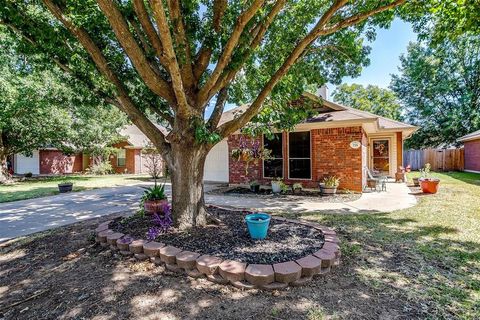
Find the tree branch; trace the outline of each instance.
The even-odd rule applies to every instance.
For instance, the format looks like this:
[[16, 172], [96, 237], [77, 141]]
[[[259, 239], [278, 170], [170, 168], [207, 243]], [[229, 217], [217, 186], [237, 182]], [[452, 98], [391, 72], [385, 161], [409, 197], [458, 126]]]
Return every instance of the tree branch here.
[[[205, 71], [208, 66], [213, 50], [209, 47], [208, 42], [202, 45], [200, 49], [195, 62], [195, 66], [193, 71], [196, 80], [198, 81]], [[221, 24], [227, 5], [227, 0], [215, 0], [213, 6], [213, 18], [212, 23], [214, 32], [218, 34], [221, 30]]]
[[117, 91], [117, 95], [118, 107], [127, 114], [132, 122], [159, 148], [161, 148], [164, 157], [170, 157], [171, 149], [170, 145], [166, 140], [164, 134], [136, 107], [130, 98], [125, 88], [118, 77], [109, 67], [106, 59], [99, 48], [84, 29], [74, 26], [72, 22], [65, 16], [59, 7], [50, 0], [42, 0], [48, 9], [69, 31], [82, 45], [89, 54], [99, 71], [104, 76], [114, 85]]
[[181, 59], [181, 66], [180, 68], [184, 85], [188, 88], [192, 88], [194, 81], [190, 46], [186, 35], [180, 4], [178, 0], [168, 0], [167, 2], [169, 7], [170, 19], [173, 25], [174, 38], [178, 40], [177, 43], [177, 50], [179, 50], [184, 57], [184, 59]]
[[223, 87], [219, 92], [217, 96], [217, 98], [214, 109], [208, 121], [207, 126], [211, 130], [215, 130], [221, 118], [224, 109], [225, 103], [228, 97], [228, 87]]
[[151, 44], [155, 51], [157, 57], [162, 65], [165, 67], [167, 63], [163, 55], [163, 50], [161, 42], [158, 36], [157, 32], [150, 19], [150, 17], [146, 8], [143, 0], [133, 0], [133, 6], [140, 23]]
[[110, 0], [97, 0], [98, 5], [108, 20], [117, 38], [137, 71], [145, 83], [154, 93], [163, 98], [172, 104], [176, 103], [169, 83], [160, 77], [151, 66], [130, 31], [126, 21], [115, 3]]
[[173, 88], [177, 101], [177, 113], [180, 117], [187, 118], [191, 113], [191, 109], [187, 101], [180, 70], [176, 55], [174, 51], [173, 44], [162, 0], [151, 0], [152, 8], [159, 31], [159, 36], [163, 47], [166, 60], [166, 67], [170, 74], [172, 80]]
[[197, 105], [204, 105], [208, 101], [207, 99], [210, 91], [231, 59], [233, 51], [237, 45], [245, 27], [258, 11], [265, 1], [266, 0], [254, 0], [251, 6], [239, 16], [229, 39], [226, 44], [214, 70], [212, 74], [207, 81], [200, 91], [197, 98]]
[[339, 30], [361, 22], [374, 14], [391, 9], [404, 3], [407, 0], [398, 0], [384, 6], [379, 7], [370, 11], [353, 16], [342, 21], [331, 27], [325, 29], [325, 27], [336, 12], [348, 2], [347, 0], [337, 0], [326, 12], [311, 31], [299, 42], [286, 59], [282, 65], [273, 75], [262, 89], [257, 97], [246, 111], [237, 118], [222, 124], [217, 130], [221, 137], [225, 137], [234, 132], [242, 127], [255, 116], [265, 100], [275, 86], [285, 74], [289, 71], [291, 67], [303, 53], [311, 43], [321, 36], [331, 34]]

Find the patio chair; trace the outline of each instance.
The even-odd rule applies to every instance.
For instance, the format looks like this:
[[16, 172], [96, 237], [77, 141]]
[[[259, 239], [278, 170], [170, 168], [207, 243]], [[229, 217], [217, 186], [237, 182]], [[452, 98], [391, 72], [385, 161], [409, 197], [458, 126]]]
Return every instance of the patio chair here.
[[378, 192], [382, 191], [386, 191], [386, 183], [389, 177], [385, 176], [374, 176], [368, 167], [364, 167], [367, 174], [367, 184], [364, 189], [368, 187], [372, 190], [378, 191]]

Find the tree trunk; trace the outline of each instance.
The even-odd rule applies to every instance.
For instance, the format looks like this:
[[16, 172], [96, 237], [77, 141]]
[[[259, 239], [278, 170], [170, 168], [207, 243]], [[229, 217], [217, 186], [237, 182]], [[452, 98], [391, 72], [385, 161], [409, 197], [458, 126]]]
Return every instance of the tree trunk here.
[[10, 173], [8, 172], [7, 163], [7, 155], [2, 152], [0, 152], [0, 184], [4, 184], [9, 182], [11, 177], [10, 178]]
[[203, 181], [204, 167], [207, 151], [201, 146], [190, 144], [180, 143], [182, 144], [172, 144], [171, 162], [168, 167], [171, 173], [172, 191], [172, 212], [175, 225], [182, 229], [205, 225], [207, 221], [207, 215], [204, 204], [204, 186]]

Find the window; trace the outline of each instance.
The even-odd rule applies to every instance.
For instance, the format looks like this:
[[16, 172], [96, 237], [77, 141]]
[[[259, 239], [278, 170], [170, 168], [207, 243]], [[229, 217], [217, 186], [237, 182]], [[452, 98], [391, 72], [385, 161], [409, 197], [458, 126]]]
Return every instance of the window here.
[[272, 178], [283, 177], [283, 155], [282, 148], [283, 142], [282, 133], [276, 133], [272, 139], [268, 139], [265, 135], [264, 138], [264, 148], [271, 150], [271, 159], [267, 160], [264, 160], [264, 177]]
[[118, 167], [122, 167], [126, 165], [126, 150], [124, 149], [119, 149], [117, 153], [117, 165]]
[[311, 179], [311, 159], [310, 136], [310, 132], [290, 132], [289, 135], [289, 178], [296, 179]]

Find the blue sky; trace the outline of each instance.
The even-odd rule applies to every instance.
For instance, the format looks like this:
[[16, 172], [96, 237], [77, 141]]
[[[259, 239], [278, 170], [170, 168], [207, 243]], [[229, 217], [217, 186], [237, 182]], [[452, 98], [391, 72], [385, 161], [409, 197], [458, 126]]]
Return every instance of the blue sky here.
[[[405, 53], [409, 42], [416, 40], [416, 36], [412, 29], [411, 25], [397, 18], [388, 29], [378, 29], [375, 41], [369, 45], [372, 49], [369, 56], [370, 60], [370, 65], [364, 69], [359, 77], [355, 78], [347, 77], [343, 79], [343, 83], [356, 83], [364, 85], [373, 84], [387, 89], [390, 82], [391, 74], [398, 73], [398, 67], [400, 64], [399, 56], [403, 53]], [[335, 86], [331, 85], [329, 87], [331, 93]]]

